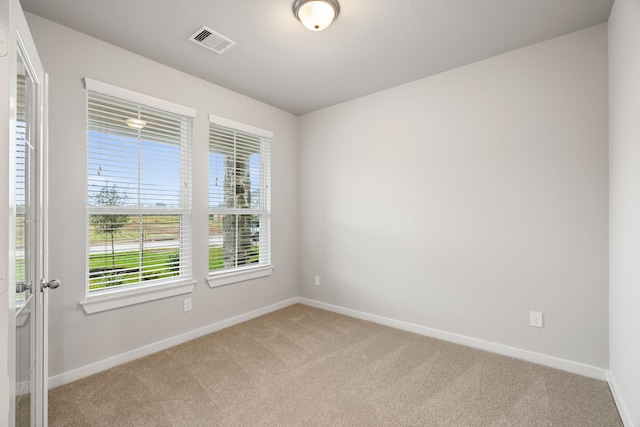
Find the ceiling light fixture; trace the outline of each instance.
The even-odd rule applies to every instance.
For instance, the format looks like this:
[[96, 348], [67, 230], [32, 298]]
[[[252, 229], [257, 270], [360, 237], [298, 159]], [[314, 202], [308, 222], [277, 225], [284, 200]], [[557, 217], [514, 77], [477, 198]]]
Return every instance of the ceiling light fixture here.
[[340, 10], [340, 7], [337, 0], [296, 0], [293, 5], [293, 11], [295, 16], [301, 21], [304, 26], [313, 31], [320, 31], [328, 27], [338, 15]]
[[147, 124], [147, 122], [143, 120], [135, 118], [127, 118], [126, 120], [126, 124], [130, 127], [136, 129], [143, 129]]

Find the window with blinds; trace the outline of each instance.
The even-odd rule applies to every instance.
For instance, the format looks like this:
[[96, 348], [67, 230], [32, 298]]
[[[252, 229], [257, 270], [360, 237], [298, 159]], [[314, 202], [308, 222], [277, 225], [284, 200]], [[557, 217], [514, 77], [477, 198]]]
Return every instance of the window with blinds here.
[[85, 78], [87, 93], [87, 191], [88, 267], [87, 271], [88, 295], [120, 289], [167, 283], [192, 278], [191, 233], [191, 155], [193, 110]]
[[209, 267], [210, 275], [214, 275], [269, 266], [271, 262], [270, 227], [270, 143], [273, 133], [211, 115], [210, 119], [209, 138]]

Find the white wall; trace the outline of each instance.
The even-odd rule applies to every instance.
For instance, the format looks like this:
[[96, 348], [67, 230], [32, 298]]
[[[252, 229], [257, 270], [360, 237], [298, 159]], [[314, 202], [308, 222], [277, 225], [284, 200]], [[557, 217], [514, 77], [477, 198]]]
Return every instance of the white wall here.
[[640, 426], [640, 271], [640, 168], [640, 3], [636, 0], [616, 0], [609, 21], [610, 153], [610, 356], [610, 369], [614, 394], [629, 425]]
[[[299, 169], [300, 173], [300, 294], [304, 298], [606, 369], [608, 365], [608, 283], [607, 28], [604, 24], [300, 117]], [[529, 327], [529, 310], [543, 311], [546, 326], [542, 329]], [[321, 286], [313, 286], [313, 275], [321, 276]]]
[[[53, 377], [129, 351], [297, 296], [297, 148], [297, 118], [290, 114], [172, 69], [28, 13], [28, 20], [44, 66], [50, 77], [50, 215], [51, 233], [50, 276], [59, 278], [64, 285], [51, 293], [50, 338], [50, 373]], [[85, 298], [85, 277], [86, 129], [85, 92], [81, 80], [85, 76], [198, 110], [194, 123], [194, 161], [193, 165], [194, 193], [194, 277], [199, 281], [193, 294], [193, 311], [183, 314], [182, 297], [175, 297], [94, 314], [86, 315], [78, 303]], [[208, 120], [210, 113], [276, 132], [272, 141], [272, 203], [273, 263], [276, 267], [271, 277], [210, 289], [204, 280], [207, 275]]]

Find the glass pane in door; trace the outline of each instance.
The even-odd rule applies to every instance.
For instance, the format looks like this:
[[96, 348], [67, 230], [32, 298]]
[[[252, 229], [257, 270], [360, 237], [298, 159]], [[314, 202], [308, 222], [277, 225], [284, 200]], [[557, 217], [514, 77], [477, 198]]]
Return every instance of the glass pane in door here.
[[36, 85], [25, 64], [23, 57], [19, 50], [17, 64], [17, 107], [15, 161], [15, 178], [16, 210], [15, 220], [16, 240], [15, 254], [16, 258], [15, 270], [16, 284], [16, 345], [16, 400], [15, 404], [16, 426], [30, 426], [34, 411], [31, 399], [35, 386], [35, 319], [33, 291], [36, 287], [34, 279], [35, 275], [33, 251], [35, 242], [35, 232], [33, 199], [34, 193], [32, 186], [35, 181], [34, 173], [36, 126], [35, 108], [36, 104]]

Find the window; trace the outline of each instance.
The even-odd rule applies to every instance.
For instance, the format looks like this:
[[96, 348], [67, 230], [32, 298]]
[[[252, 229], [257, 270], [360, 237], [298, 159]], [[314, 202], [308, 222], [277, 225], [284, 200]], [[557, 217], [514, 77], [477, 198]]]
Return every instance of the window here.
[[191, 245], [191, 155], [193, 110], [85, 78], [87, 97], [87, 297], [118, 293], [124, 290], [138, 290], [190, 280], [192, 276]]
[[270, 255], [270, 167], [269, 144], [273, 133], [210, 115], [209, 147], [209, 286], [216, 286], [271, 274]]

